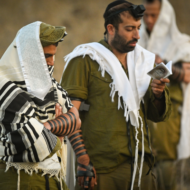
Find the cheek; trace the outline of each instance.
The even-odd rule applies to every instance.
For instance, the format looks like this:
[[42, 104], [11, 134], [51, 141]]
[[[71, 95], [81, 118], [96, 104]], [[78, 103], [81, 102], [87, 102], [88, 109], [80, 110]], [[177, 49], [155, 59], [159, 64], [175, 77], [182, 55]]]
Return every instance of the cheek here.
[[46, 60], [47, 65], [49, 65], [49, 62], [47, 57]]
[[133, 35], [134, 31], [125, 31], [123, 34], [123, 38], [125, 41], [126, 42], [131, 41], [133, 39]]
[[53, 63], [53, 59], [47, 58], [46, 61], [47, 65], [52, 66], [54, 62]]

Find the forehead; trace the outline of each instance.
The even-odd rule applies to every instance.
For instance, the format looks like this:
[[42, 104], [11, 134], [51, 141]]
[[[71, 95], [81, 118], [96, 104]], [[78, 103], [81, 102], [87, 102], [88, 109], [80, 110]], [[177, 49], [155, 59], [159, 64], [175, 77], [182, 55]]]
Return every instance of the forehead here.
[[155, 14], [159, 13], [161, 5], [162, 4], [158, 1], [156, 1], [152, 3], [148, 3], [144, 4], [146, 10], [145, 13], [145, 14], [149, 13], [147, 14]]
[[123, 12], [120, 16], [123, 22], [119, 24], [124, 25], [129, 25], [138, 27], [141, 23], [141, 19], [136, 19], [127, 11], [125, 12]]
[[57, 48], [55, 45], [48, 45], [50, 46], [43, 47], [44, 53], [48, 53], [53, 54], [56, 52]]

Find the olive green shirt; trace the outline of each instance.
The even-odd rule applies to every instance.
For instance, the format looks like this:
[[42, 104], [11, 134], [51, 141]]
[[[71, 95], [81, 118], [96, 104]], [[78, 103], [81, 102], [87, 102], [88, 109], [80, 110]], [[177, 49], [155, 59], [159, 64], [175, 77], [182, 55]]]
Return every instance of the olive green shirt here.
[[172, 103], [172, 111], [170, 117], [166, 122], [161, 122], [156, 124], [155, 123], [152, 131], [153, 147], [154, 151], [155, 149], [156, 161], [171, 160], [176, 160], [177, 158], [177, 146], [179, 142], [180, 135], [181, 115], [181, 108], [183, 100], [183, 96], [181, 86], [179, 82], [177, 82], [171, 81], [170, 85], [169, 86], [170, 95]]
[[[82, 121], [82, 131], [85, 145], [91, 160], [95, 167], [98, 173], [107, 173], [111, 171], [126, 160], [131, 160], [131, 155], [128, 146], [129, 139], [127, 135], [127, 126], [123, 108], [118, 110], [118, 95], [116, 92], [113, 103], [111, 100], [110, 93], [112, 89], [108, 86], [112, 81], [111, 77], [107, 72], [103, 78], [99, 69], [99, 64], [95, 61], [93, 61], [88, 55], [83, 58], [82, 56], [72, 59], [68, 65], [63, 75], [61, 85], [68, 93], [70, 97], [80, 98], [90, 105], [89, 111], [83, 111], [79, 113]], [[146, 155], [150, 155], [150, 151], [148, 141], [147, 134], [145, 126], [144, 117], [157, 122], [166, 120], [169, 116], [171, 109], [171, 105], [169, 97], [169, 92], [167, 88], [165, 90], [165, 103], [166, 101], [165, 111], [162, 116], [160, 116], [157, 109], [154, 104], [154, 96], [150, 87], [149, 88], [144, 97], [145, 117], [142, 110], [142, 106], [141, 104], [140, 115], [143, 120], [144, 142], [145, 151]], [[135, 136], [135, 128], [130, 125], [130, 137], [132, 149], [132, 155], [135, 156], [135, 147], [136, 143]], [[142, 147], [142, 134], [140, 128], [138, 129], [139, 149], [139, 155]], [[110, 46], [103, 40], [99, 42], [111, 51]], [[123, 69], [127, 76], [127, 69]]]

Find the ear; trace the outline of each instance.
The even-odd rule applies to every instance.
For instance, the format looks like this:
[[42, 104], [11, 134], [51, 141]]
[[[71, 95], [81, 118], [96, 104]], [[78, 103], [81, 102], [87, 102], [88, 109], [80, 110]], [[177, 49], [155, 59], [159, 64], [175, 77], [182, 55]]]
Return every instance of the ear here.
[[108, 34], [112, 36], [115, 35], [115, 28], [112, 24], [108, 24], [107, 26], [107, 30]]

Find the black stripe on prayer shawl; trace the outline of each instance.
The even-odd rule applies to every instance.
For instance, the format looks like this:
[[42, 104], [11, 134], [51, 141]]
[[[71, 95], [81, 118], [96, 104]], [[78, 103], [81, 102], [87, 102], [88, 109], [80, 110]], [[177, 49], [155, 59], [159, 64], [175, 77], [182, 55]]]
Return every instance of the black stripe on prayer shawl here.
[[12, 145], [8, 144], [8, 155], [13, 155], [11, 148], [11, 146]]
[[9, 157], [5, 157], [4, 160], [6, 162], [8, 162], [9, 161]]
[[40, 114], [45, 114], [45, 113], [49, 111], [47, 110], [54, 109], [55, 111], [55, 103], [53, 102], [52, 101], [51, 105], [50, 105], [46, 107], [44, 107], [44, 110], [36, 109], [35, 112], [38, 112]]
[[[30, 144], [34, 144], [35, 141], [34, 140], [26, 126], [22, 128], [25, 133], [27, 134], [27, 138], [29, 139], [30, 143]], [[25, 143], [25, 147], [28, 148], [30, 145], [26, 142], [23, 143]], [[30, 126], [32, 126], [31, 124]], [[24, 137], [22, 138], [24, 139]], [[36, 137], [36, 139], [37, 139], [37, 138]], [[26, 141], [26, 138], [25, 140]]]
[[32, 148], [33, 153], [35, 160], [35, 162], [39, 162], [40, 160], [37, 153], [35, 146], [30, 147]]
[[35, 111], [31, 116], [32, 109], [33, 111], [32, 107], [29, 107], [27, 111], [24, 113], [27, 115], [31, 115], [29, 116], [34, 117], [35, 113]]
[[36, 131], [32, 124], [29, 122], [28, 124], [34, 135], [36, 139], [40, 136], [39, 135]]
[[26, 85], [25, 81], [13, 81], [13, 83], [15, 83], [17, 85]]
[[46, 140], [48, 145], [49, 145], [48, 148], [50, 152], [51, 152], [56, 145], [57, 143], [57, 139], [55, 140], [56, 139], [52, 137], [56, 135], [54, 135], [48, 130], [46, 128], [44, 131], [43, 129], [42, 135], [44, 135], [45, 139]]
[[10, 155], [8, 153], [8, 149], [9, 148], [5, 147], [5, 151], [3, 152], [5, 152], [5, 156], [6, 156]]
[[[8, 98], [6, 97], [10, 97], [9, 96], [12, 92], [12, 91], [16, 89], [16, 86], [13, 86], [9, 88], [9, 89], [1, 99], [0, 101], [0, 105]], [[8, 85], [8, 87], [9, 87], [9, 86]], [[0, 94], [1, 94], [1, 93], [0, 92]]]
[[26, 149], [25, 145], [22, 140], [22, 136], [20, 134], [18, 130], [11, 132], [10, 137], [11, 135], [11, 144], [12, 142], [15, 146], [17, 153], [24, 151]]
[[[55, 106], [58, 101], [58, 92], [59, 90], [61, 95], [59, 98], [63, 98], [65, 103], [66, 104], [62, 105], [64, 109], [69, 110], [73, 106], [68, 96], [66, 91], [61, 88], [57, 82], [53, 82], [54, 85], [46, 96], [44, 101], [38, 99], [34, 97], [26, 91], [24, 91], [20, 88], [26, 88], [26, 84], [22, 81], [18, 81], [14, 83], [9, 80], [0, 90], [0, 102], [1, 100], [0, 109], [1, 113], [0, 130], [1, 134], [0, 139], [1, 144], [0, 148], [2, 151], [4, 147], [4, 153], [0, 159], [5, 161], [16, 162], [38, 162], [45, 159], [52, 151], [55, 147], [57, 143], [57, 137], [45, 128], [42, 125], [43, 129], [42, 132], [38, 132], [37, 127], [33, 125], [40, 125], [50, 119], [52, 119], [52, 117], [55, 113]], [[40, 154], [42, 148], [46, 151], [45, 155]], [[34, 119], [38, 121], [33, 123]], [[31, 122], [29, 118], [33, 118]], [[37, 142], [45, 142], [41, 144]], [[39, 137], [41, 139], [38, 141]]]
[[0, 95], [13, 83], [9, 81], [0, 89]]
[[69, 108], [68, 103], [66, 100], [65, 105], [67, 109]]
[[[6, 127], [6, 131], [5, 135], [6, 134], [12, 131], [11, 123], [14, 121], [15, 117], [16, 116], [12, 113], [18, 113], [23, 106], [24, 106], [27, 101], [27, 99], [22, 97], [22, 94], [24, 93], [21, 93], [17, 95], [14, 100], [15, 100], [16, 103], [10, 103], [6, 109], [3, 120], [2, 119], [2, 124]], [[7, 98], [7, 102], [9, 101]], [[6, 93], [5, 97], [7, 95]], [[23, 122], [23, 121], [19, 121], [22, 122]], [[20, 119], [22, 120], [22, 118]]]
[[43, 135], [47, 145], [49, 146], [47, 146], [49, 151], [50, 153], [52, 151], [51, 146], [51, 145], [45, 132], [43, 130], [42, 135]]
[[28, 160], [29, 162], [33, 162], [31, 155], [31, 150], [30, 152], [28, 148], [27, 150], [27, 154]]
[[[15, 155], [14, 155], [12, 163], [13, 162], [20, 162], [20, 160], [23, 160], [22, 154], [17, 154]], [[8, 161], [7, 159], [6, 161]]]

